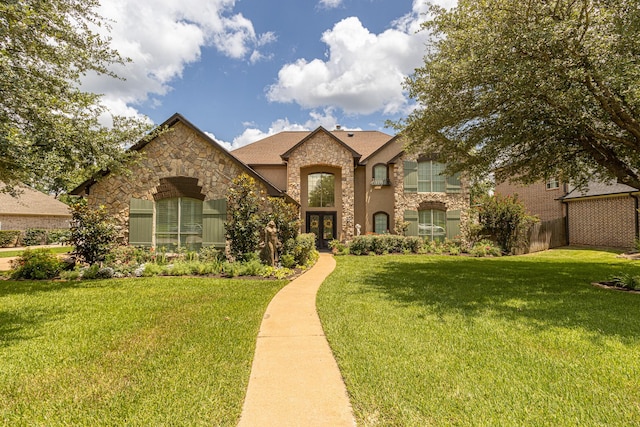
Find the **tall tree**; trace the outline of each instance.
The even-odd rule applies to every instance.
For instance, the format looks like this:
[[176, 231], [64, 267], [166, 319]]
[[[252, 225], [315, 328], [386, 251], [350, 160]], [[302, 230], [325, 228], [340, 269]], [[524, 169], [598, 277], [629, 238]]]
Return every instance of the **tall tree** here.
[[3, 0], [0, 4], [0, 180], [10, 185], [23, 182], [56, 191], [63, 190], [74, 181], [78, 181], [78, 170], [94, 171], [119, 164], [124, 154], [123, 145], [139, 139], [148, 128], [144, 120], [113, 117], [113, 127], [101, 125], [99, 118], [107, 112], [98, 95], [81, 90], [80, 79], [89, 72], [118, 77], [108, 70], [110, 65], [127, 62], [117, 52], [109, 47], [109, 41], [94, 31], [106, 23], [94, 10], [99, 4], [97, 0]]
[[410, 150], [428, 149], [435, 151], [456, 170], [464, 170], [479, 175], [500, 166], [497, 178], [518, 177], [525, 183], [555, 176], [581, 184], [592, 178], [612, 179], [640, 189], [640, 2], [632, 0], [459, 0], [457, 7], [450, 10], [434, 7], [431, 20], [424, 24], [424, 29], [433, 33], [435, 41], [428, 48], [423, 65], [406, 82], [409, 93], [421, 105], [407, 119], [396, 124], [407, 136]]

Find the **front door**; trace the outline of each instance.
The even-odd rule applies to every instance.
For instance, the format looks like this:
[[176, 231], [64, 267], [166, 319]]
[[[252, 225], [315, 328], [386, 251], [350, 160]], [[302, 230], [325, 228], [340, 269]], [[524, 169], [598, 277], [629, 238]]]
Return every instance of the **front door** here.
[[316, 245], [318, 249], [329, 249], [329, 242], [335, 238], [336, 234], [336, 212], [307, 212], [306, 217], [306, 233], [314, 233], [316, 236]]

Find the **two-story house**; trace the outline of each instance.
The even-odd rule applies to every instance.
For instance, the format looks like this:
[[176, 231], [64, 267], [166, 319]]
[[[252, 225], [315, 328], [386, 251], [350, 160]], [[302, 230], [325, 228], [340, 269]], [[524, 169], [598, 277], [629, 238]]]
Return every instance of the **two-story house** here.
[[443, 173], [444, 166], [429, 156], [410, 155], [404, 152], [402, 138], [375, 131], [349, 131], [338, 128], [330, 131], [320, 127], [312, 131], [282, 132], [233, 151], [229, 152], [177, 113], [160, 126], [169, 129], [149, 141], [142, 141], [130, 149], [140, 151], [142, 156], [128, 174], [106, 174], [100, 179], [87, 181], [74, 190], [72, 194], [85, 194], [92, 205], [105, 205], [122, 224], [131, 244], [196, 248], [202, 245], [224, 246], [224, 224], [227, 212], [225, 197], [229, 183], [242, 172], [255, 178], [262, 190], [269, 195], [283, 197], [299, 205], [303, 232], [316, 233], [319, 248], [326, 248], [329, 241], [336, 239], [348, 241], [358, 233], [396, 233], [400, 225], [404, 226], [405, 234], [420, 236], [430, 239], [459, 238], [461, 226], [468, 218], [469, 197], [467, 184], [459, 175], [447, 176]]

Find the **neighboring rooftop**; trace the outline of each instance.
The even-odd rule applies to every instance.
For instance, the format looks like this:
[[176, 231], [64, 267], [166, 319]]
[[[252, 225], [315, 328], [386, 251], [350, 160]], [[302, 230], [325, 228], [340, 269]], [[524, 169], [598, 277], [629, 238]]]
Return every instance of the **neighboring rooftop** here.
[[16, 197], [1, 191], [5, 186], [0, 183], [0, 214], [7, 215], [55, 216], [65, 216], [70, 217], [69, 207], [52, 196], [33, 189], [26, 186], [21, 186], [17, 187], [20, 194]]
[[[301, 141], [312, 133], [312, 131], [285, 131], [268, 137], [232, 151], [232, 154], [245, 163], [249, 165], [278, 165], [283, 164], [283, 160], [280, 156], [292, 148]], [[361, 155], [361, 159], [363, 160], [391, 140], [394, 137], [379, 131], [363, 131], [336, 130], [328, 132], [347, 146]]]
[[633, 193], [638, 191], [638, 190], [625, 184], [613, 183], [591, 182], [588, 183], [586, 188], [582, 189], [575, 188], [569, 191], [562, 199], [566, 200], [590, 197], [610, 195]]

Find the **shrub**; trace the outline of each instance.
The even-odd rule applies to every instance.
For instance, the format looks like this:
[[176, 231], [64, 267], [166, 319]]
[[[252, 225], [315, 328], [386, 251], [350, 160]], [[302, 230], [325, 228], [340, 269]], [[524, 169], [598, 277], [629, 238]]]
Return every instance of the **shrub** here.
[[501, 256], [501, 251], [500, 247], [496, 246], [492, 241], [486, 239], [481, 241], [474, 244], [469, 251], [469, 254], [476, 257], [495, 256]]
[[283, 267], [288, 268], [294, 268], [296, 265], [296, 259], [294, 255], [292, 254], [283, 254], [280, 258], [280, 262]]
[[247, 174], [242, 174], [233, 180], [227, 191], [227, 205], [230, 213], [227, 221], [225, 224], [226, 238], [230, 241], [230, 254], [235, 258], [241, 260], [246, 260], [246, 254], [254, 253], [258, 248], [260, 240], [261, 230], [266, 224], [261, 223], [260, 208], [260, 199], [265, 197], [258, 190], [255, 180]]
[[118, 234], [118, 230], [113, 219], [102, 205], [97, 209], [90, 209], [83, 200], [76, 203], [71, 206], [72, 219], [71, 224], [71, 236], [70, 241], [75, 247], [75, 254], [90, 265], [103, 261], [109, 252], [115, 247]]
[[55, 229], [53, 230], [48, 230], [46, 240], [46, 244], [64, 244], [70, 241], [71, 233], [71, 229]]
[[319, 255], [316, 249], [315, 234], [311, 233], [304, 234], [300, 234], [296, 237], [295, 242], [294, 253], [296, 265], [303, 266], [308, 266], [314, 263], [317, 259]]
[[634, 290], [640, 290], [640, 276], [635, 276], [631, 274], [627, 273], [622, 273], [614, 278], [610, 281], [617, 286], [627, 289]]
[[33, 279], [37, 280], [46, 279], [51, 279], [57, 276], [63, 268], [63, 263], [48, 249], [33, 249], [35, 250], [26, 249], [17, 259], [12, 262], [13, 271], [11, 275], [12, 279]]
[[422, 249], [424, 245], [424, 241], [422, 238], [415, 236], [410, 236], [404, 238], [403, 245], [403, 250], [408, 251], [415, 254], [419, 253]]
[[221, 251], [216, 248], [212, 246], [205, 246], [200, 249], [198, 254], [201, 261], [206, 262], [218, 262], [222, 259], [224, 255]]
[[348, 253], [348, 246], [345, 244], [336, 239], [329, 241], [329, 248], [331, 249], [333, 254], [338, 255], [344, 255]]
[[32, 246], [43, 245], [47, 243], [47, 230], [43, 229], [38, 229], [30, 228], [26, 230], [22, 240], [23, 245], [28, 246]]
[[0, 230], [0, 247], [8, 247], [15, 246], [17, 243], [22, 232], [18, 230]]
[[498, 245], [507, 253], [513, 253], [518, 249], [526, 246], [528, 237], [528, 231], [533, 224], [538, 221], [536, 217], [531, 216], [527, 214], [523, 203], [518, 200], [516, 196], [505, 196], [496, 195], [483, 197], [481, 205], [478, 207], [479, 221], [482, 233], [495, 240]]

